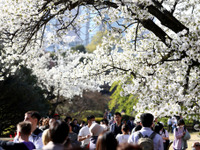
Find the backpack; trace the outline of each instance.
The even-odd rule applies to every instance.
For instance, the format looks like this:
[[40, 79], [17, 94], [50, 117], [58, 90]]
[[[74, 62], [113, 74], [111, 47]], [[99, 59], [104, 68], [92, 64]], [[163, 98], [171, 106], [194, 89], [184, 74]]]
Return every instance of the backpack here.
[[140, 131], [139, 133], [139, 137], [138, 144], [141, 146], [142, 150], [154, 150], [154, 145], [153, 140], [155, 136], [157, 133], [153, 131], [153, 133], [148, 137], [147, 135], [145, 136], [142, 135]]

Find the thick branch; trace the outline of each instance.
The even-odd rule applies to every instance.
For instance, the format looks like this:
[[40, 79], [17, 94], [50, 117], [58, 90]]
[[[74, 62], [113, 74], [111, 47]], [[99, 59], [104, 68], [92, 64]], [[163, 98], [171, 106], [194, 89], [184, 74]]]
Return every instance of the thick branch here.
[[147, 29], [153, 32], [167, 47], [171, 47], [170, 46], [167, 42], [166, 44], [166, 39], [170, 39], [171, 41], [171, 38], [158, 26], [150, 19], [146, 20], [140, 20], [142, 25]]
[[147, 6], [149, 14], [150, 13], [158, 19], [161, 23], [163, 25], [167, 27], [176, 33], [177, 33], [185, 29], [188, 31], [190, 30], [185, 26], [173, 16], [174, 15], [167, 10], [156, 0], [151, 0], [154, 2], [155, 6], [152, 5], [148, 6]]

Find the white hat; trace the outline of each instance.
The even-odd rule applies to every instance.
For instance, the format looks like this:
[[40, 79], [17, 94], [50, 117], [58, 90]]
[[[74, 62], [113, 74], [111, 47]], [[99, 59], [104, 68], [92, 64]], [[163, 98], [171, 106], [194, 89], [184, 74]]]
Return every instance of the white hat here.
[[95, 122], [93, 123], [92, 124], [89, 129], [90, 132], [92, 136], [100, 136], [98, 135], [104, 131], [104, 128]]

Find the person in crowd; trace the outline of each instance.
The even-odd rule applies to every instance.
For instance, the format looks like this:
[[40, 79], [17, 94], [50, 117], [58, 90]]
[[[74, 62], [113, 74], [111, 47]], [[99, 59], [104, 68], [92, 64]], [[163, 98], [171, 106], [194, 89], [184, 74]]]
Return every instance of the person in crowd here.
[[31, 129], [32, 127], [31, 122], [27, 121], [23, 121], [25, 122], [21, 122], [17, 124], [17, 134], [19, 142], [21, 143], [21, 142], [25, 144], [29, 150], [31, 150], [35, 149], [35, 145], [31, 142], [29, 141], [29, 137], [31, 134]]
[[27, 121], [24, 121], [17, 124], [17, 132], [18, 142], [20, 143], [16, 143], [7, 141], [0, 141], [0, 146], [2, 146], [2, 148], [8, 150], [6, 149], [11, 150], [31, 150], [35, 149], [35, 145], [31, 142], [29, 141], [29, 137], [31, 133], [31, 122]]
[[173, 134], [174, 130], [177, 126], [177, 121], [176, 116], [173, 116], [172, 119], [172, 132]]
[[98, 138], [96, 146], [96, 150], [116, 150], [116, 149], [118, 145], [118, 143], [116, 139], [115, 138], [114, 134], [112, 132], [108, 131], [105, 131], [101, 133], [98, 137]]
[[107, 119], [108, 113], [108, 112], [106, 108], [103, 116], [103, 119]]
[[141, 121], [139, 119], [135, 119], [135, 126], [132, 130], [131, 133], [133, 133], [140, 130], [142, 128]]
[[102, 120], [100, 125], [104, 128], [105, 131], [109, 131], [110, 129], [108, 122], [108, 120], [106, 119], [104, 119]]
[[112, 115], [110, 111], [108, 110], [107, 114], [107, 118], [105, 118], [109, 121], [111, 119]]
[[[42, 140], [42, 130], [41, 130], [37, 127], [39, 123], [39, 121], [41, 118], [40, 114], [36, 111], [29, 111], [25, 113], [24, 121], [30, 121], [32, 125], [31, 131], [31, 135], [29, 137], [29, 141], [34, 143], [34, 144], [37, 150], [38, 149], [42, 149], [43, 145]], [[16, 136], [13, 141], [16, 143], [20, 142], [19, 141], [19, 140], [18, 136]]]
[[27, 146], [23, 143], [16, 143], [8, 141], [0, 140], [0, 150], [29, 150]]
[[151, 128], [152, 128], [153, 131], [155, 127], [159, 122], [157, 117], [156, 116], [153, 122], [153, 124]]
[[200, 150], [200, 142], [194, 142], [192, 145], [192, 150]]
[[186, 133], [187, 132], [188, 132], [186, 128], [185, 127], [185, 123], [183, 119], [179, 119], [178, 122], [178, 127], [174, 129], [174, 135], [173, 148], [174, 150], [177, 149], [183, 150], [187, 149], [187, 142], [184, 138], [184, 137]]
[[110, 126], [115, 123], [114, 117], [112, 115], [110, 121], [109, 119], [109, 124]]
[[40, 124], [39, 129], [41, 129], [43, 131], [49, 128], [49, 118], [43, 118], [39, 121], [41, 121], [41, 126]]
[[[139, 124], [134, 128], [134, 132], [131, 133], [133, 133], [141, 130], [142, 129], [142, 125]], [[133, 131], [133, 130], [132, 129], [132, 131]]]
[[122, 121], [121, 113], [117, 112], [114, 114], [114, 117], [115, 123], [111, 125], [110, 130], [115, 136], [116, 138], [117, 134], [122, 134], [122, 133], [121, 129], [122, 125], [121, 119]]
[[171, 132], [172, 130], [172, 119], [173, 118], [169, 117], [167, 122], [168, 128], [168, 132]]
[[129, 134], [129, 126], [127, 124], [123, 124], [122, 127], [121, 131], [122, 129], [122, 134], [118, 134], [116, 137], [117, 140], [119, 144], [123, 143], [127, 143], [128, 142]]
[[130, 117], [128, 121], [127, 120], [127, 125], [128, 123], [130, 133], [131, 133], [133, 128], [135, 127], [134, 118], [135, 117]]
[[94, 150], [96, 147], [97, 137], [98, 139], [99, 134], [103, 132], [104, 130], [104, 128], [94, 121], [92, 121], [92, 123], [90, 127], [89, 128], [90, 133], [91, 135], [89, 144], [89, 148], [90, 150]]
[[142, 150], [142, 149], [139, 145], [135, 145], [128, 143], [123, 143], [118, 145], [117, 150]]
[[[86, 126], [86, 122], [85, 121], [81, 121], [80, 125], [80, 129], [85, 126]], [[80, 130], [79, 129], [79, 131], [80, 131]]]
[[155, 125], [154, 131], [162, 136], [163, 142], [164, 150], [168, 150], [169, 142], [169, 134], [167, 130], [165, 130], [163, 124], [159, 122], [156, 126]]
[[51, 140], [50, 136], [50, 132], [49, 129], [47, 129], [43, 131], [42, 137], [42, 141], [44, 146], [48, 144]]
[[48, 143], [48, 144], [43, 147], [43, 150], [64, 150], [65, 148], [65, 146], [64, 145], [67, 140], [69, 132], [69, 127], [67, 123], [62, 121], [57, 121], [53, 122], [49, 129], [51, 141], [49, 142]]
[[74, 125], [75, 124], [71, 123], [69, 125], [69, 131], [68, 138], [72, 147], [78, 147], [82, 144], [77, 140], [78, 136], [77, 133], [76, 133], [72, 131]]
[[60, 115], [55, 113], [53, 116], [54, 119], [56, 120], [60, 120]]
[[78, 123], [78, 120], [76, 119], [74, 119], [72, 123], [73, 125], [72, 131], [77, 134], [79, 133], [80, 127]]
[[[139, 134], [141, 134], [145, 137], [150, 137], [154, 131], [151, 129], [153, 125], [154, 117], [151, 113], [143, 113], [140, 117], [141, 122], [142, 126], [142, 129], [140, 131], [132, 133], [129, 138], [127, 143], [138, 144], [139, 136]], [[159, 134], [155, 134], [154, 138], [153, 139], [153, 144], [154, 150], [161, 150], [165, 149], [163, 147], [163, 142], [162, 138]]]
[[92, 124], [94, 118], [93, 118], [90, 116], [88, 116], [87, 119], [88, 125], [81, 128], [78, 135], [78, 141], [82, 142], [81, 143], [81, 147], [85, 148], [89, 146], [88, 145], [90, 141], [89, 139], [91, 135], [89, 129], [89, 128]]
[[54, 121], [55, 122], [57, 121], [53, 118], [50, 118], [49, 121], [49, 128], [52, 124], [53, 126]]
[[38, 125], [40, 129], [40, 126], [42, 126], [43, 120], [46, 118], [42, 117], [39, 121]]
[[64, 119], [67, 124], [71, 123], [72, 119], [72, 117], [70, 116], [68, 116]]

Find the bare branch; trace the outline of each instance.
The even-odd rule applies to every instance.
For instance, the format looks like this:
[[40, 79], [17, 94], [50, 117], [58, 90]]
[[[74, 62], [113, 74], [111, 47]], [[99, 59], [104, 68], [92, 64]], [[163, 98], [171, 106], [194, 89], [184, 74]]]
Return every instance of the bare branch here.
[[135, 50], [136, 52], [137, 41], [137, 37], [139, 26], [139, 21], [137, 24], [135, 36], [135, 44], [134, 42], [135, 46]]
[[177, 5], [179, 0], [175, 0], [173, 7], [171, 10], [171, 14], [173, 14]]

